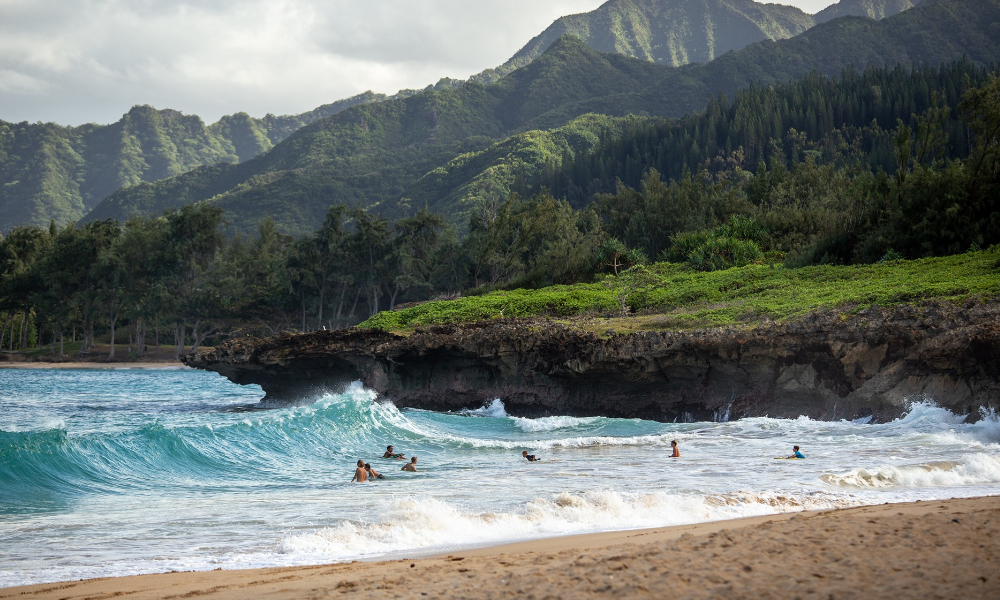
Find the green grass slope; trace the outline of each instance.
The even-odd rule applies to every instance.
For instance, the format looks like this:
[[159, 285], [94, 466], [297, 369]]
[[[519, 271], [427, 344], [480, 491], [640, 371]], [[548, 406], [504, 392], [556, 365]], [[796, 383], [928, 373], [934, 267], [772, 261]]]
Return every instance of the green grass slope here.
[[693, 271], [684, 266], [665, 263], [655, 265], [656, 283], [650, 291], [633, 296], [628, 303], [636, 317], [618, 318], [619, 309], [610, 289], [601, 284], [581, 284], [530, 290], [504, 291], [446, 301], [429, 302], [397, 311], [383, 311], [359, 326], [390, 331], [405, 331], [420, 326], [470, 322], [501, 317], [550, 317], [555, 318], [594, 317], [598, 321], [581, 324], [603, 334], [608, 329], [683, 329], [726, 326], [752, 326], [768, 320], [777, 321], [792, 319], [813, 311], [837, 308], [862, 308], [874, 305], [885, 306], [931, 300], [993, 299], [1000, 295], [1000, 248], [954, 256], [856, 266], [823, 266], [794, 269], [758, 265], [706, 273]]

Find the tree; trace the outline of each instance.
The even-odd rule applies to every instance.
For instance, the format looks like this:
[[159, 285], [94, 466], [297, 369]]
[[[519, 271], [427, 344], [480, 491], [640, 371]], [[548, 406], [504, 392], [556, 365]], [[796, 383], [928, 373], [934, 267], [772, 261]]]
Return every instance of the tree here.
[[618, 276], [606, 276], [602, 283], [605, 288], [609, 289], [620, 307], [620, 313], [622, 317], [627, 316], [630, 310], [628, 300], [636, 294], [646, 292], [654, 288], [658, 282], [658, 278], [647, 266], [639, 264], [622, 271]]
[[[223, 219], [223, 211], [215, 205], [185, 205], [178, 210], [165, 215], [168, 226], [167, 246], [164, 261], [168, 269], [167, 285], [171, 295], [172, 311], [175, 316], [176, 356], [180, 356], [184, 349], [189, 319], [199, 310], [196, 296], [210, 263], [224, 244], [225, 240], [219, 229]], [[199, 318], [195, 324], [196, 330], [200, 322]]]
[[378, 313], [381, 299], [386, 287], [387, 261], [391, 251], [389, 222], [384, 218], [361, 209], [356, 209], [351, 212], [355, 228], [349, 239], [348, 244], [354, 256], [354, 267], [358, 275], [358, 280], [368, 300], [369, 315], [373, 316]]

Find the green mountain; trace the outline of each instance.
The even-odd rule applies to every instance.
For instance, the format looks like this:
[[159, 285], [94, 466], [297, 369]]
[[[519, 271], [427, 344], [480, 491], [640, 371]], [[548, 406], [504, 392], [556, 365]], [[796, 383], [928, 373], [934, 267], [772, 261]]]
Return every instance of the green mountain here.
[[752, 0], [610, 0], [594, 11], [562, 17], [529, 42], [505, 64], [474, 76], [475, 80], [487, 83], [536, 59], [557, 39], [564, 35], [574, 35], [595, 49], [607, 53], [617, 53], [665, 65], [678, 66], [694, 62], [707, 62], [731, 50], [739, 50], [758, 41], [786, 39], [802, 33], [815, 25], [843, 16], [862, 16], [878, 20], [897, 14], [918, 4], [921, 0], [843, 0], [814, 15], [810, 15], [793, 6], [759, 3]]
[[812, 17], [797, 8], [778, 4], [762, 4], [748, 0], [611, 0], [592, 12], [562, 17], [533, 39], [510, 60], [515, 63], [525, 63], [539, 56], [559, 37], [568, 34], [577, 36], [593, 48], [606, 53], [613, 52], [662, 64], [678, 66], [692, 62], [706, 62], [730, 50], [737, 50], [764, 39], [783, 39], [795, 36], [814, 25]]
[[820, 11], [814, 15], [815, 23], [823, 23], [844, 16], [862, 16], [878, 20], [900, 13], [922, 3], [921, 0], [841, 0], [841, 2], [832, 5]]
[[761, 42], [708, 63], [672, 68], [613, 54], [600, 54], [575, 37], [562, 37], [535, 61], [488, 87], [473, 83], [458, 88], [423, 92], [406, 98], [357, 106], [303, 128], [262, 156], [241, 164], [206, 167], [156, 183], [141, 184], [114, 193], [86, 218], [126, 218], [133, 214], [151, 215], [189, 203], [207, 201], [224, 208], [235, 231], [251, 231], [258, 220], [268, 215], [290, 232], [303, 233], [314, 229], [332, 203], [366, 206], [393, 218], [430, 205], [461, 223], [470, 204], [487, 196], [502, 197], [516, 186], [518, 178], [531, 177], [547, 164], [591, 143], [602, 129], [620, 126], [614, 119], [576, 119], [591, 112], [616, 118], [631, 115], [681, 116], [703, 109], [708, 98], [750, 85], [783, 82], [814, 71], [837, 76], [847, 67], [950, 62], [964, 57], [983, 65], [1000, 59], [1000, 38], [993, 34], [1000, 20], [1000, 0], [953, 0], [917, 8], [881, 21], [844, 17], [821, 25], [791, 40]]
[[49, 123], [9, 123], [0, 121], [0, 231], [7, 231], [19, 224], [47, 225], [51, 219], [60, 224], [79, 219], [113, 192], [123, 187], [175, 176], [202, 165], [245, 161], [269, 150], [303, 126], [358, 104], [384, 100], [385, 96], [367, 93], [294, 116], [268, 116], [257, 120], [244, 113], [226, 116], [209, 127], [198, 117], [171, 110], [157, 110], [148, 106], [136, 106], [114, 124], [65, 127]]

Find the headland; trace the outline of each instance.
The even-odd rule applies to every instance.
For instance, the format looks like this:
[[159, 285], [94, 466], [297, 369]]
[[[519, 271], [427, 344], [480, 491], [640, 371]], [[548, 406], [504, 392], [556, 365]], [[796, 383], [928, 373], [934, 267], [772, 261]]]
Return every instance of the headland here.
[[336, 392], [357, 379], [398, 406], [443, 411], [476, 408], [501, 397], [510, 415], [534, 417], [557, 415], [639, 418], [668, 422], [713, 421], [760, 416], [837, 420], [870, 417], [876, 421], [892, 420], [905, 412], [907, 401], [928, 397], [958, 414], [978, 415], [980, 408], [993, 406], [1000, 395], [1000, 302], [972, 299], [961, 302], [935, 300], [859, 309], [822, 309], [785, 321], [688, 330], [597, 331], [586, 320], [518, 319], [501, 318], [391, 332], [368, 328], [233, 339], [213, 349], [181, 357], [188, 366], [219, 372], [238, 384], [261, 384], [270, 403], [293, 402], [326, 391]]

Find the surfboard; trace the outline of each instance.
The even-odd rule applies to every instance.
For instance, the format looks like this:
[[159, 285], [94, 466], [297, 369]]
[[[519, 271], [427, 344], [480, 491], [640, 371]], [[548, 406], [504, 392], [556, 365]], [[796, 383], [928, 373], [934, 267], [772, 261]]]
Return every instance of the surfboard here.
[[803, 460], [803, 459], [796, 457], [776, 457], [773, 459], [778, 460]]

